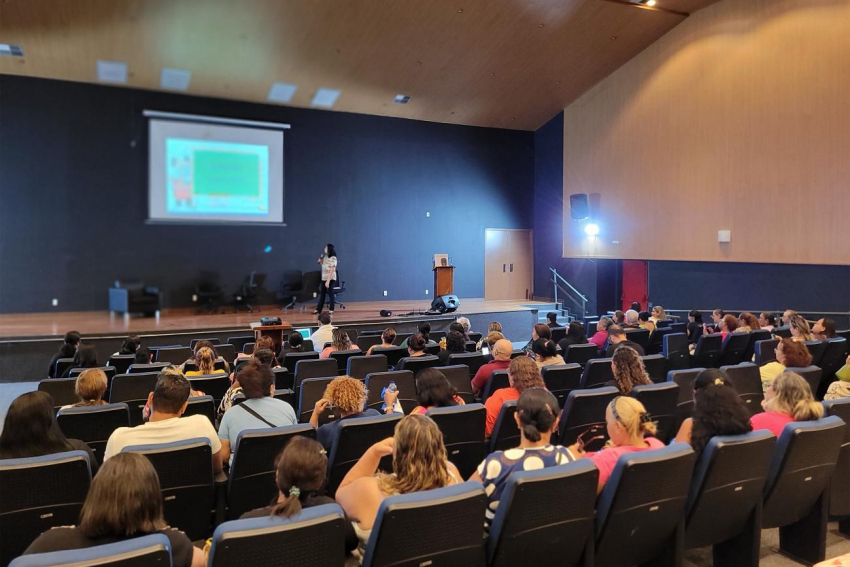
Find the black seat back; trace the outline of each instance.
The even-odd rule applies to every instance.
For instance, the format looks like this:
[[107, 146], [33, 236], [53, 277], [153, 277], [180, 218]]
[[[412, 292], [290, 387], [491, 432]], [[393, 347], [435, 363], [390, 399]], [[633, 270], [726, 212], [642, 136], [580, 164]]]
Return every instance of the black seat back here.
[[581, 381], [581, 388], [583, 389], [599, 387], [614, 379], [613, 375], [612, 362], [612, 358], [602, 358], [589, 361], [585, 366]]
[[605, 437], [592, 446], [588, 447], [587, 451], [598, 450], [607, 439], [606, 420], [605, 414], [608, 404], [621, 393], [614, 387], [603, 387], [586, 390], [579, 390], [571, 392], [561, 413], [558, 426], [558, 437], [560, 445], [569, 446], [576, 442], [579, 435], [593, 427], [600, 427], [599, 435]]
[[396, 367], [401, 359], [408, 356], [408, 349], [400, 346], [396, 346], [394, 347], [376, 347], [372, 349], [372, 354], [375, 355], [379, 354], [384, 355], [387, 359], [387, 363], [389, 367]]
[[246, 344], [255, 342], [255, 337], [252, 335], [244, 335], [246, 336], [227, 337], [226, 344], [232, 345], [235, 351], [240, 353], [243, 352], [244, 345]]
[[155, 362], [157, 363], [143, 364], [132, 364], [128, 369], [128, 374], [144, 374], [157, 373], [157, 374], [170, 365], [170, 363], [162, 362]]
[[688, 339], [686, 333], [671, 333], [663, 336], [663, 344], [662, 355], [668, 360], [668, 369], [675, 370], [686, 369], [690, 367], [690, 359]]
[[648, 375], [654, 383], [662, 383], [666, 381], [667, 371], [667, 360], [662, 354], [656, 354], [641, 357]]
[[109, 400], [110, 404], [122, 402], [127, 404], [129, 412], [130, 427], [143, 424], [142, 413], [150, 393], [154, 391], [159, 373], [144, 373], [142, 374], [132, 374], [118, 375], [113, 379]]
[[650, 339], [650, 331], [646, 329], [625, 329], [625, 333], [626, 339], [631, 341], [641, 346], [645, 352], [648, 350]]
[[828, 383], [833, 381], [835, 373], [844, 365], [848, 352], [848, 340], [843, 338], [834, 338], [828, 340], [819, 365], [823, 371], [823, 379]]
[[778, 337], [792, 339], [792, 334], [789, 326], [782, 326], [778, 327], [775, 327], [772, 334]]
[[472, 353], [454, 353], [449, 355], [447, 364], [452, 366], [460, 364], [463, 364], [469, 367], [470, 371], [470, 376], [474, 377], [478, 371], [487, 361], [486, 357], [481, 352], [474, 352]]
[[414, 376], [420, 371], [427, 368], [431, 368], [439, 366], [440, 362], [438, 357], [433, 355], [424, 355], [422, 356], [402, 358], [396, 366], [396, 370], [409, 370], [413, 372]]
[[768, 340], [772, 339], [769, 331], [763, 329], [759, 329], [749, 332], [750, 340], [748, 344], [747, 349], [743, 357], [742, 361], [752, 361], [755, 353], [755, 349], [757, 341]]
[[290, 389], [294, 390], [294, 375], [285, 367], [282, 366], [277, 368], [272, 369], [275, 381], [275, 389]]
[[476, 468], [486, 455], [485, 434], [486, 410], [482, 404], [465, 404], [467, 405], [429, 409], [426, 415], [435, 421], [441, 430], [449, 461], [455, 465], [463, 478], [467, 478], [475, 472]]
[[517, 399], [504, 402], [497, 418], [489, 440], [489, 452], [502, 451], [519, 446], [521, 439], [520, 432], [514, 417], [517, 410]]
[[76, 378], [50, 378], [39, 381], [38, 390], [50, 394], [53, 399], [54, 407], [57, 411], [62, 406], [75, 404], [79, 400], [75, 392]]
[[207, 418], [215, 428], [216, 422], [216, 405], [214, 399], [211, 395], [191, 396], [187, 401], [187, 407], [181, 417], [185, 417], [193, 415], [202, 415]]
[[60, 358], [55, 361], [54, 367], [54, 372], [53, 376], [59, 378], [63, 377], [68, 370], [74, 366], [74, 358]]
[[845, 422], [845, 434], [841, 447], [835, 472], [832, 477], [830, 484], [830, 498], [829, 515], [839, 517], [850, 516], [850, 485], [847, 481], [850, 476], [850, 398], [824, 401], [825, 412], [827, 416], [837, 416]]
[[718, 334], [704, 335], [700, 337], [690, 361], [691, 367], [718, 368], [722, 346], [722, 336]]
[[721, 367], [720, 370], [726, 372], [732, 382], [740, 397], [749, 411], [751, 416], [763, 412], [762, 403], [764, 396], [759, 367], [752, 363], [744, 363], [738, 365]]
[[674, 382], [664, 382], [655, 384], [635, 386], [630, 395], [642, 403], [657, 427], [656, 438], [666, 444], [676, 435], [676, 413], [679, 395], [679, 386]]
[[293, 375], [296, 370], [296, 366], [300, 361], [313, 360], [319, 360], [319, 354], [311, 350], [306, 352], [294, 352], [286, 353], [280, 362], [282, 366], [290, 370]]
[[669, 334], [674, 333], [673, 329], [669, 327], [658, 327], [651, 335], [649, 345], [645, 352], [647, 355], [658, 354], [662, 353], [664, 345], [664, 337]]
[[405, 415], [411, 412], [418, 404], [417, 392], [413, 372], [408, 370], [393, 371], [370, 373], [366, 378], [366, 387], [368, 394], [366, 407], [380, 411], [384, 403], [381, 393], [391, 382], [395, 382], [399, 392], [397, 400], [401, 404]]
[[668, 372], [667, 381], [679, 385], [676, 413], [676, 418], [674, 428], [677, 432], [684, 420], [692, 416], [694, 406], [693, 389], [694, 382], [698, 374], [704, 370], [704, 367], [684, 370], [672, 370]]
[[465, 365], [451, 365], [438, 368], [456, 390], [459, 397], [466, 403], [474, 403], [474, 398], [471, 382], [471, 376], [469, 372], [469, 367]]
[[687, 323], [683, 322], [672, 322], [669, 326], [673, 333], [686, 333], [687, 327]]
[[718, 364], [719, 366], [736, 365], [744, 361], [744, 357], [751, 340], [750, 333], [742, 333], [729, 333], [723, 342], [721, 348], [721, 352]]
[[352, 357], [363, 355], [363, 352], [358, 349], [357, 350], [351, 349], [353, 350], [339, 351], [334, 351], [330, 353], [331, 359], [336, 361], [337, 365], [337, 375], [344, 375], [348, 367], [348, 362]]
[[551, 327], [550, 329], [551, 335], [551, 339], [555, 344], [559, 343], [562, 339], [566, 338], [567, 331], [566, 327], [561, 326], [559, 327]]
[[807, 367], [789, 367], [783, 372], [792, 372], [797, 374], [803, 378], [808, 383], [813, 395], [817, 396], [822, 378], [822, 370], [816, 366], [811, 365]]
[[[393, 342], [394, 345], [400, 346], [414, 334], [412, 333], [397, 333], [395, 338]], [[406, 347], [405, 348], [406, 351]]]
[[600, 357], [600, 353], [595, 344], [576, 344], [567, 346], [567, 351], [563, 356], [567, 364], [574, 363], [584, 366], [590, 360]]
[[211, 395], [214, 399], [215, 403], [219, 404], [231, 385], [230, 380], [228, 375], [224, 373], [194, 376], [187, 377], [193, 390], [202, 392], [206, 395]]
[[374, 346], [381, 345], [382, 343], [381, 334], [373, 335], [365, 335], [361, 334], [357, 336], [356, 345], [364, 352], [368, 351], [368, 349]]
[[193, 350], [187, 347], [164, 347], [158, 349], [155, 358], [156, 362], [164, 362], [176, 365], [180, 365], [181, 364], [193, 356]]
[[84, 441], [91, 449], [99, 463], [103, 462], [104, 451], [110, 435], [119, 427], [129, 427], [129, 411], [126, 402], [96, 406], [85, 406], [73, 408], [60, 409], [57, 416], [57, 424], [67, 438]]
[[107, 360], [107, 365], [115, 368], [115, 373], [120, 374], [127, 373], [130, 365], [134, 363], [135, 359], [135, 354], [127, 354], [125, 355], [113, 355]]
[[754, 349], [755, 363], [759, 366], [763, 366], [771, 362], [776, 361], [776, 356], [775, 351], [780, 341], [776, 339], [767, 339], [765, 340], [760, 340], [755, 342]]
[[507, 370], [497, 370], [492, 372], [490, 379], [487, 382], [484, 387], [481, 398], [481, 402], [485, 403], [497, 390], [510, 387], [509, 379]]
[[563, 407], [570, 392], [580, 389], [582, 373], [582, 367], [576, 363], [575, 364], [553, 365], [547, 366], [541, 369], [541, 375], [546, 387], [557, 399], [560, 407]]
[[381, 354], [375, 354], [367, 356], [354, 356], [349, 358], [347, 368], [345, 373], [350, 376], [361, 380], [365, 380], [367, 375], [374, 373], [387, 372], [389, 368], [387, 357]]
[[811, 365], [818, 366], [826, 350], [827, 345], [828, 344], [824, 341], [813, 340], [815, 341], [805, 341], [804, 343], [812, 357]]
[[215, 349], [218, 356], [222, 358], [231, 365], [236, 358], [236, 350], [234, 346], [230, 344], [216, 344]]
[[[395, 425], [402, 419], [402, 415], [392, 414], [382, 416], [344, 419], [340, 424], [339, 432], [333, 443], [329, 454], [327, 492], [328, 496], [333, 496], [346, 474], [372, 445], [394, 435]], [[379, 469], [387, 472], [392, 472], [392, 462], [391, 457], [382, 459]]]
[[[328, 378], [309, 378], [302, 381], [300, 385], [297, 411], [298, 421], [303, 424], [308, 424], [314, 412], [315, 405], [322, 397], [328, 385], [335, 379], [329, 376]], [[329, 422], [337, 420], [341, 417], [338, 408], [329, 405], [322, 413], [319, 417], [319, 426], [323, 425]]]

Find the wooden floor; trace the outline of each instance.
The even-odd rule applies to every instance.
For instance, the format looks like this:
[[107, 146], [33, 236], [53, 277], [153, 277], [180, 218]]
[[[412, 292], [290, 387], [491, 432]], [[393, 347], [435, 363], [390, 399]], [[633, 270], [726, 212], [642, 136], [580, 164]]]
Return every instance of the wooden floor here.
[[[171, 333], [183, 331], [240, 329], [248, 331], [251, 323], [259, 321], [260, 317], [278, 317], [294, 326], [307, 326], [315, 323], [316, 316], [312, 314], [314, 306], [310, 305], [285, 311], [276, 306], [262, 306], [260, 311], [235, 313], [231, 307], [225, 313], [211, 314], [199, 314], [193, 309], [179, 309], [163, 310], [158, 320], [154, 318], [111, 316], [108, 311], [39, 313], [0, 315], [0, 338], [36, 338], [61, 336], [69, 330], [76, 330], [87, 336], [107, 336], [114, 335]], [[362, 323], [384, 320], [379, 314], [381, 310], [391, 310], [395, 321], [396, 315], [419, 311], [424, 312], [430, 307], [429, 301], [404, 301], [347, 302], [347, 309], [336, 309], [333, 319], [335, 323]], [[490, 301], [479, 299], [461, 299], [460, 308], [455, 312], [456, 316], [524, 310], [531, 305], [546, 303], [522, 300], [506, 300]]]

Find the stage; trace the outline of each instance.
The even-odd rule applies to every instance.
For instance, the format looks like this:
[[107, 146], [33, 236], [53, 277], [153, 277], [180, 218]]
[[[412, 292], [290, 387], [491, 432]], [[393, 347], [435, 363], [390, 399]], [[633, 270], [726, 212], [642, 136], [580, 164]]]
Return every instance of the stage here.
[[[263, 306], [251, 313], [244, 311], [236, 313], [230, 308], [223, 313], [199, 313], [193, 308], [168, 309], [162, 311], [159, 317], [126, 317], [111, 314], [107, 311], [18, 314], [0, 315], [0, 383], [39, 380], [46, 376], [46, 366], [57, 349], [65, 332], [75, 330], [81, 333], [84, 341], [95, 345], [100, 363], [105, 364], [109, 355], [118, 350], [124, 337], [130, 334], [141, 335], [143, 344], [152, 345], [178, 344], [188, 346], [190, 339], [198, 337], [217, 337], [223, 342], [230, 336], [251, 335], [250, 324], [259, 321], [261, 317], [278, 317], [297, 328], [316, 327], [316, 316], [312, 312], [315, 305], [311, 304], [284, 311], [277, 305]], [[431, 321], [433, 330], [445, 330], [457, 317], [464, 316], [470, 319], [473, 331], [486, 332], [488, 323], [495, 320], [501, 323], [508, 338], [517, 341], [529, 336], [531, 327], [538, 319], [538, 311], [547, 311], [554, 307], [552, 303], [518, 300], [461, 299], [457, 312], [444, 314], [428, 314], [429, 300], [346, 302], [347, 309], [336, 308], [332, 324], [352, 330], [380, 329], [391, 326], [402, 332], [412, 332], [420, 320]], [[380, 310], [392, 310], [392, 317], [380, 317]]]

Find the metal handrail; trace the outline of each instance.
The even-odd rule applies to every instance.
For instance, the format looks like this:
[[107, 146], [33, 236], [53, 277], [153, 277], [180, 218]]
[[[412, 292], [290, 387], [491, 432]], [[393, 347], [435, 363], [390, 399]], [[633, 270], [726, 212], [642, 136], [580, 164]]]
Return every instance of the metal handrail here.
[[[554, 285], [554, 290], [555, 302], [559, 304], [558, 293], [559, 288], [563, 292], [565, 296], [571, 300], [574, 304], [582, 310], [582, 318], [584, 318], [587, 314], [586, 306], [588, 299], [580, 292], [560, 275], [559, 275], [555, 269], [549, 268], [555, 277], [551, 280]], [[568, 290], [561, 286], [558, 280], [562, 281], [571, 290], [582, 300], [580, 301], [572, 296]]]
[[549, 268], [556, 278], [560, 280], [565, 284], [584, 301], [587, 302], [588, 300], [587, 298], [559, 274], [557, 272], [555, 268]]

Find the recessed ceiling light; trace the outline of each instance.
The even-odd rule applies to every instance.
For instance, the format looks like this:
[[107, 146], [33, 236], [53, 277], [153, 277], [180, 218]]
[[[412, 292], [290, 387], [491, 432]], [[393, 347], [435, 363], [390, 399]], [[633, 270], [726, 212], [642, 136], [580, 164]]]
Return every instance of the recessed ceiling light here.
[[646, 3], [646, 5], [651, 7], [656, 5], [656, 0], [647, 0]]
[[97, 76], [99, 81], [113, 83], [127, 83], [127, 64], [123, 62], [101, 60], [97, 60]]
[[329, 108], [333, 106], [340, 95], [340, 91], [338, 90], [326, 88], [319, 88], [316, 92], [312, 100], [311, 105], [313, 106]]
[[393, 102], [399, 104], [406, 104], [410, 101], [412, 97], [408, 95], [399, 94], [394, 97]]
[[160, 83], [162, 89], [172, 90], [187, 91], [191, 78], [191, 72], [187, 70], [166, 68], [162, 68]]
[[274, 83], [270, 89], [268, 96], [268, 100], [272, 102], [289, 103], [292, 99], [297, 89], [297, 86], [293, 84], [281, 83]]
[[0, 44], [0, 56], [24, 57], [23, 47], [21, 45], [9, 44]]

